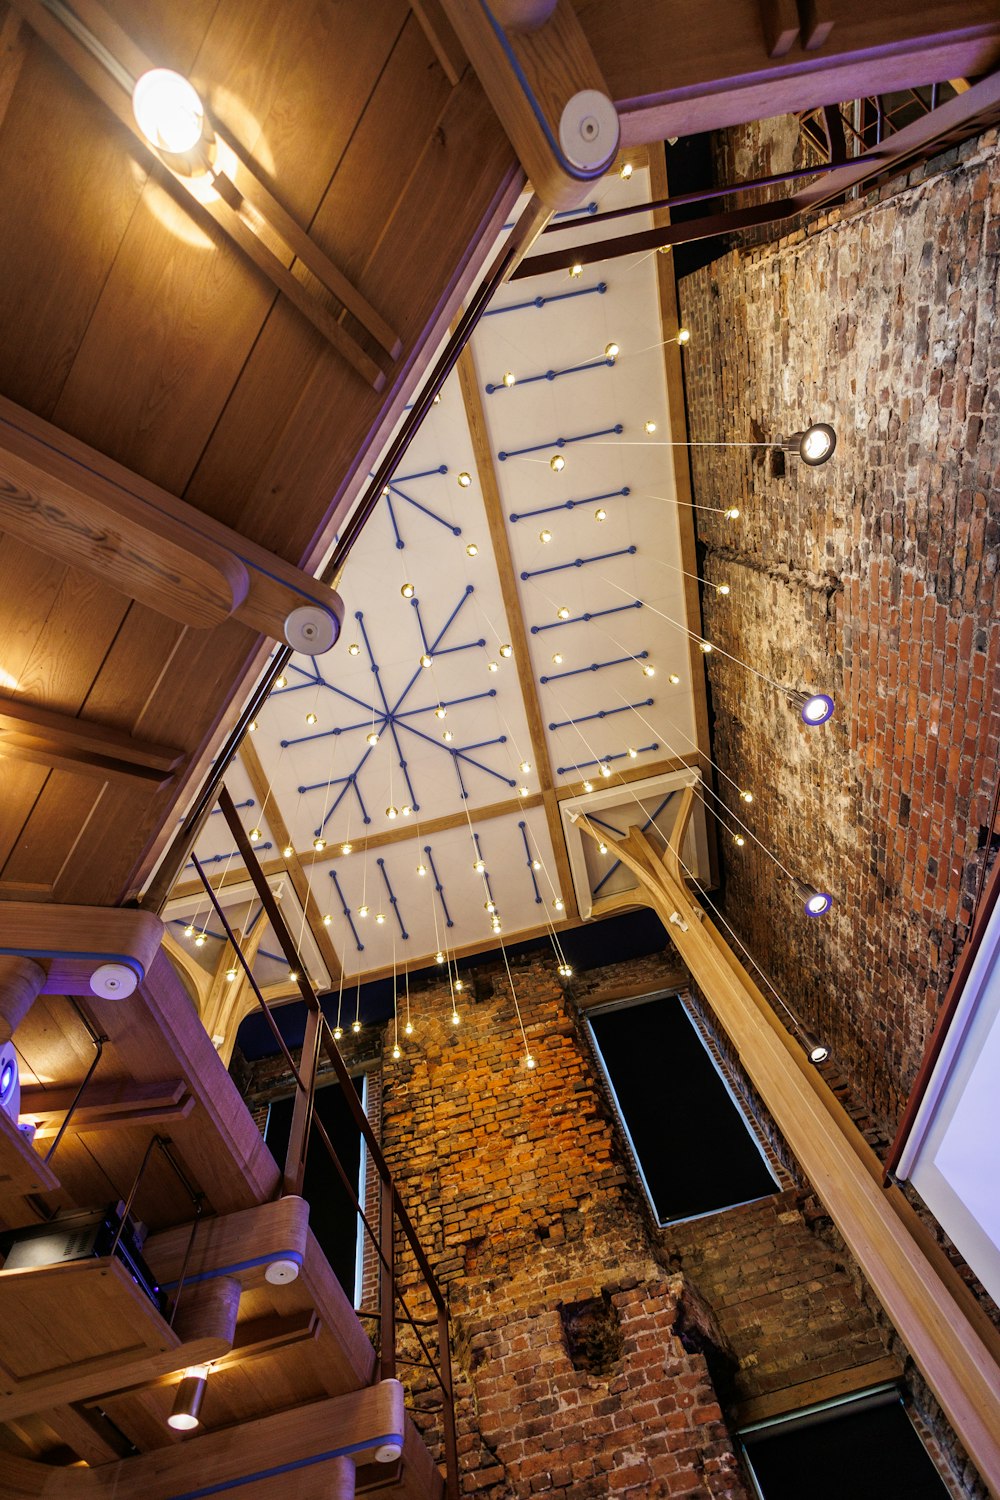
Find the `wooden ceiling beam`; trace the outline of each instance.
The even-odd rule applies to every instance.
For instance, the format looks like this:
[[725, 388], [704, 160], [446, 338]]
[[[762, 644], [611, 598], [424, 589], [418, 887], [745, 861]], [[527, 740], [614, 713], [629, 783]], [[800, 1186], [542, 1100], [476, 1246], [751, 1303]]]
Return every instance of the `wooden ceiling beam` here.
[[457, 86], [467, 66], [467, 59], [442, 5], [442, 0], [410, 0], [410, 5], [452, 88]]
[[103, 781], [113, 778], [124, 778], [160, 786], [171, 777], [183, 760], [182, 751], [148, 743], [121, 732], [72, 716], [36, 707], [23, 701], [0, 697], [0, 756], [96, 777]]
[[[558, 0], [542, 23], [528, 32], [504, 27], [485, 0], [442, 0], [443, 7], [457, 33], [538, 197], [553, 211], [575, 207], [582, 202], [590, 184], [607, 169], [619, 145], [618, 123], [605, 81], [570, 0]], [[591, 98], [581, 113], [588, 123], [569, 127], [573, 99], [588, 91], [607, 100], [606, 116]], [[570, 136], [586, 144], [587, 167], [572, 161], [565, 145]]]
[[344, 609], [338, 595], [326, 585], [171, 494], [4, 398], [0, 398], [0, 524], [3, 530], [67, 564], [90, 571], [107, 584], [179, 623], [198, 629], [216, 627], [232, 615], [255, 630], [289, 644], [290, 617], [303, 606], [325, 617], [318, 627], [332, 643], [338, 634]]

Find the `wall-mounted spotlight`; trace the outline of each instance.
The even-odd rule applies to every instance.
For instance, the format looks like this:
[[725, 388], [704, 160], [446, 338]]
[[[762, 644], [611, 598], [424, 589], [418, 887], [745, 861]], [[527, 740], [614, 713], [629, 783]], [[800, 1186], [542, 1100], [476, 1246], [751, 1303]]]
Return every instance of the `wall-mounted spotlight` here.
[[186, 1370], [176, 1392], [171, 1410], [167, 1420], [169, 1426], [178, 1431], [192, 1431], [200, 1425], [200, 1412], [206, 1388], [209, 1369], [208, 1365], [192, 1366]]
[[145, 72], [137, 81], [132, 92], [132, 106], [136, 121], [148, 142], [156, 149], [172, 155], [186, 155], [199, 145], [205, 134], [205, 114], [202, 102], [194, 87], [180, 74], [166, 68], [156, 68]]
[[829, 423], [812, 423], [805, 430], [793, 433], [779, 444], [783, 451], [797, 454], [803, 462], [810, 466], [818, 466], [831, 459], [836, 447], [836, 434], [834, 429]]
[[802, 1030], [802, 1037], [807, 1053], [808, 1059], [813, 1065], [818, 1066], [828, 1060], [830, 1055], [829, 1046], [813, 1037], [808, 1031]]
[[807, 694], [793, 689], [789, 694], [789, 698], [800, 711], [803, 722], [810, 726], [816, 726], [826, 723], [833, 715], [835, 706], [834, 701], [828, 694], [821, 693]]
[[813, 887], [803, 882], [796, 882], [796, 889], [803, 902], [803, 908], [807, 916], [814, 917], [822, 916], [829, 912], [833, 904], [833, 898], [830, 893], [819, 891]]

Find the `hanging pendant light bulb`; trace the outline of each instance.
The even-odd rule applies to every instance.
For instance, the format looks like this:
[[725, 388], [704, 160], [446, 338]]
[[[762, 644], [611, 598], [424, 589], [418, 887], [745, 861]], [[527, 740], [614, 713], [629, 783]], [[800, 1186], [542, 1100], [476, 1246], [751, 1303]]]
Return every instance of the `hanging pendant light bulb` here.
[[550, 458], [549, 465], [551, 470], [556, 473], [560, 473], [564, 470], [566, 462], [564, 456], [557, 454]]
[[400, 591], [403, 598], [408, 600], [413, 598], [415, 592], [415, 588], [413, 584], [409, 582], [405, 582], [401, 587]]

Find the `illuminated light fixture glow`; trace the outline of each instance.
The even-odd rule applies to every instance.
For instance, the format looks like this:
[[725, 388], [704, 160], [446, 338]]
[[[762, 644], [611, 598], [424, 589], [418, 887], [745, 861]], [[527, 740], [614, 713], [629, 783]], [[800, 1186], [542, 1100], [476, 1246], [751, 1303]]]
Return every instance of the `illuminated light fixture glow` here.
[[532, 771], [532, 766], [530, 762], [526, 760], [520, 762], [519, 768], [523, 774], [528, 774]]
[[526, 1067], [533, 1070], [536, 1066], [536, 1060], [530, 1053], [526, 1055]]
[[549, 465], [551, 470], [556, 473], [562, 472], [565, 467], [566, 460], [561, 454], [557, 454], [550, 457]]
[[628, 747], [627, 752], [629, 758], [633, 759], [637, 758], [638, 752], [634, 747]]
[[442, 398], [439, 391], [432, 399], [432, 404], [437, 405], [441, 404]]
[[740, 509], [736, 506], [731, 506], [724, 511], [724, 517], [730, 520], [734, 520], [738, 519], [740, 515]]
[[305, 719], [306, 724], [311, 726], [316, 724], [318, 720], [317, 713], [311, 711], [306, 714]]
[[623, 181], [628, 181], [633, 174], [634, 168], [632, 162], [624, 162], [619, 170], [619, 176]]
[[558, 608], [557, 613], [557, 618], [561, 620], [566, 620], [570, 618], [570, 609], [565, 605]]
[[599, 507], [595, 512], [595, 520], [600, 523], [604, 522], [607, 518], [607, 512], [603, 507]]
[[288, 978], [290, 982], [296, 982], [299, 977], [298, 971], [291, 969], [288, 972]]
[[206, 945], [207, 939], [204, 932], [200, 932], [195, 938], [195, 945], [199, 947]]
[[376, 916], [375, 920], [377, 925], [384, 925], [386, 919], [383, 913], [379, 912]]
[[825, 693], [807, 694], [793, 691], [789, 696], [794, 705], [799, 708], [801, 717], [804, 723], [811, 727], [826, 723], [833, 715], [835, 707], [833, 698]]
[[446, 742], [451, 742], [454, 737], [453, 730], [447, 729], [443, 732], [442, 739]]
[[812, 1037], [808, 1032], [803, 1032], [807, 1048], [807, 1054], [810, 1062], [816, 1067], [828, 1060], [830, 1053], [829, 1047], [824, 1043]]
[[353, 656], [357, 656], [360, 651], [360, 645], [356, 642], [351, 642], [348, 647], [348, 653]]
[[471, 474], [467, 471], [460, 471], [457, 477], [457, 482], [460, 487], [467, 488], [471, 486], [472, 482]]
[[385, 814], [388, 819], [393, 820], [398, 816], [398, 810], [395, 805], [390, 805], [386, 807]]
[[401, 587], [400, 592], [403, 598], [410, 599], [414, 596], [415, 590], [414, 585], [409, 582], [405, 582]]
[[200, 1412], [207, 1383], [208, 1365], [200, 1365], [187, 1368], [177, 1388], [167, 1423], [174, 1431], [192, 1431], [200, 1425]]
[[648, 420], [644, 422], [643, 427], [644, 432], [648, 435], [652, 435], [657, 429], [656, 421]]
[[562, 653], [557, 652], [552, 655], [552, 663], [558, 666], [562, 664], [564, 660]]
[[691, 337], [691, 333], [689, 329], [685, 327], [680, 327], [676, 336], [678, 344], [682, 346], [687, 345], [690, 341]]
[[352, 1032], [356, 1034], [360, 1033], [362, 1029], [362, 1023], [356, 1019], [352, 1024]]
[[614, 361], [620, 355], [620, 347], [617, 343], [612, 341], [605, 345], [604, 354], [607, 359]]
[[259, 842], [262, 836], [260, 828], [255, 826], [249, 831], [248, 836], [251, 843]]
[[488, 672], [495, 673], [500, 669], [496, 661], [490, 660], [487, 665]]
[[513, 649], [511, 643], [504, 643], [499, 646], [499, 655], [504, 659], [510, 659], [513, 654]]
[[508, 370], [503, 374], [503, 385], [508, 389], [514, 386], [516, 382], [516, 377], [513, 372]]
[[486, 867], [484, 861], [480, 858], [474, 862], [473, 868], [475, 872], [481, 874], [485, 872]]
[[652, 678], [655, 674], [655, 667], [651, 664], [647, 664], [643, 666], [643, 675], [648, 678]]
[[735, 842], [737, 846], [742, 847], [745, 845], [746, 841], [744, 836], [737, 834], [735, 837]]
[[185, 937], [193, 937], [195, 930], [193, 924], [189, 924], [183, 929]]
[[713, 644], [707, 640], [699, 641], [699, 649], [705, 654], [710, 654], [714, 648]]
[[553, 903], [554, 910], [560, 911], [564, 911], [564, 903], [561, 897], [556, 897]]
[[318, 835], [313, 841], [312, 844], [313, 849], [317, 852], [322, 852], [326, 847], [326, 840]]
[[752, 792], [748, 790], [744, 790], [740, 792], [741, 799], [748, 804], [753, 802], [754, 796]]
[[284, 858], [288, 859], [292, 857], [294, 852], [292, 845], [286, 844], [283, 849], [282, 852]]
[[197, 146], [203, 137], [205, 126], [204, 106], [196, 91], [187, 79], [172, 70], [157, 67], [142, 74], [136, 82], [132, 94], [132, 107], [137, 124], [148, 142], [156, 149], [174, 155], [183, 155]]
[[237, 970], [235, 967], [231, 967], [226, 970], [225, 975], [227, 982], [232, 983], [237, 979]]
[[524, 797], [528, 796], [530, 793], [529, 787], [525, 785], [519, 785], [518, 790], [519, 796]]
[[814, 888], [803, 883], [797, 885], [798, 892], [803, 901], [803, 910], [808, 917], [818, 917], [827, 914], [833, 905], [833, 898], [830, 893], [819, 891]]
[[333, 1033], [334, 1039], [339, 1042], [343, 1036], [343, 1030], [341, 1026], [338, 1025], [334, 1028]]
[[407, 1021], [404, 1028], [404, 1031], [407, 1036], [413, 1035], [413, 1026], [411, 1022]]
[[345, 856], [349, 855], [353, 849], [353, 844], [348, 841], [344, 841], [341, 846], [341, 854]]
[[366, 737], [366, 742], [371, 748], [377, 745], [379, 740], [379, 736], [377, 732], [373, 730]]
[[586, 793], [591, 793], [594, 789], [593, 784], [590, 780], [585, 780], [582, 785], [583, 791]]
[[401, 1057], [401, 1050], [398, 1044], [395, 1044], [392, 1050], [392, 1055], [393, 1059], [398, 1061]]
[[803, 431], [794, 433], [781, 445], [785, 451], [796, 452], [803, 462], [812, 467], [819, 466], [831, 458], [836, 448], [836, 432], [829, 423], [812, 423]]
[[538, 859], [533, 859], [531, 863], [531, 867], [534, 871], [538, 871], [542, 868], [541, 863]]
[[668, 676], [668, 682], [672, 685], [678, 685], [681, 679], [677, 673], [670, 673]]
[[258, 725], [257, 720], [253, 718], [250, 722], [248, 726], [248, 732], [253, 733], [257, 731]]
[[447, 710], [444, 705], [438, 705], [434, 711], [435, 717], [440, 720], [446, 718]]
[[552, 541], [552, 533], [546, 527], [539, 532], [539, 541], [543, 544], [547, 544]]
[[602, 763], [599, 768], [601, 776], [604, 778], [609, 778], [612, 773], [610, 765], [606, 763]]
[[477, 543], [471, 542], [467, 544], [465, 551], [470, 558], [475, 558], [478, 554], [479, 549]]
[[358, 913], [359, 918], [367, 918], [370, 909], [366, 903], [358, 908]]
[[416, 872], [419, 877], [423, 877], [426, 876], [427, 868], [421, 861], [416, 868]]
[[464, 990], [465, 986], [463, 981], [459, 978], [455, 980], [454, 987], [456, 991], [460, 992]]
[[569, 269], [569, 273], [570, 278], [575, 279], [582, 275], [583, 267], [581, 263], [573, 263]]
[[599, 852], [600, 854], [605, 855], [608, 853], [608, 847], [606, 843], [600, 842], [598, 846]]
[[435, 961], [438, 965], [445, 963], [445, 957], [444, 953], [439, 950], [435, 955]]
[[460, 1023], [460, 1018], [457, 1011], [453, 1011], [451, 1019], [453, 1025], [457, 1027]]
[[429, 668], [432, 664], [433, 659], [430, 654], [425, 652], [421, 656], [419, 660], [421, 667], [425, 668]]
[[729, 584], [721, 584], [717, 586], [717, 591], [720, 595], [727, 596], [730, 594], [731, 590]]
[[275, 687], [279, 689], [284, 689], [287, 685], [287, 679], [283, 674], [278, 676], [275, 682]]
[[332, 918], [331, 914], [327, 913], [323, 915], [322, 921], [324, 926], [330, 926], [332, 922]]

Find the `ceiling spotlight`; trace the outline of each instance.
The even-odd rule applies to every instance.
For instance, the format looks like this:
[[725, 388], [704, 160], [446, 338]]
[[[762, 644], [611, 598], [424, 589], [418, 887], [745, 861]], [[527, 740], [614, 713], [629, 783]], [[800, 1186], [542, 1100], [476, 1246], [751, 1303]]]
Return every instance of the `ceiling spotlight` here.
[[457, 482], [460, 487], [467, 488], [471, 486], [472, 480], [470, 473], [467, 471], [461, 471], [457, 476]]
[[527, 774], [531, 772], [532, 766], [530, 762], [525, 760], [520, 763], [519, 768], [523, 774]]
[[599, 768], [600, 774], [603, 778], [609, 778], [612, 773], [610, 765], [602, 762]]
[[513, 372], [508, 370], [503, 374], [503, 385], [507, 388], [513, 387], [516, 382], [516, 377]]
[[451, 729], [447, 729], [443, 732], [442, 739], [446, 742], [451, 742], [454, 737], [453, 731]]
[[500, 657], [504, 659], [510, 659], [513, 654], [513, 649], [511, 643], [503, 643], [498, 648]]
[[562, 653], [557, 652], [552, 655], [552, 661], [556, 666], [563, 664], [564, 658]]
[[488, 913], [492, 915], [496, 913], [496, 905], [490, 900], [484, 903], [484, 908]]
[[178, 155], [191, 151], [202, 139], [205, 125], [204, 108], [199, 96], [188, 80], [170, 69], [157, 68], [143, 73], [135, 84], [132, 95], [133, 113], [143, 135], [152, 146], [169, 154]]
[[278, 689], [284, 689], [287, 685], [287, 678], [283, 675], [279, 675], [275, 681], [275, 687]]
[[426, 876], [427, 868], [422, 862], [417, 864], [416, 871], [417, 875], [421, 877]]
[[339, 1042], [343, 1036], [343, 1030], [341, 1026], [337, 1025], [333, 1031], [333, 1036], [335, 1040]]
[[648, 435], [652, 435], [656, 431], [657, 425], [654, 421], [649, 420], [644, 422], [643, 427], [644, 432]]
[[485, 870], [485, 862], [480, 858], [478, 858], [474, 863], [473, 868], [476, 873], [482, 874]]
[[255, 843], [261, 840], [262, 835], [259, 827], [253, 827], [249, 832], [248, 837], [251, 843]]
[[631, 162], [624, 162], [619, 170], [619, 176], [623, 181], [628, 181], [633, 174], [634, 168]]
[[803, 1030], [802, 1035], [806, 1044], [808, 1059], [813, 1065], [818, 1066], [828, 1060], [830, 1053], [829, 1046], [815, 1038], [808, 1032]]
[[375, 920], [377, 925], [384, 925], [386, 919], [383, 913], [380, 912], [376, 914]]
[[690, 330], [685, 327], [678, 328], [677, 339], [678, 344], [682, 345], [686, 345], [690, 342], [691, 336]]
[[620, 347], [617, 343], [612, 341], [605, 346], [604, 353], [605, 357], [612, 362], [617, 359], [620, 353]]
[[351, 642], [348, 647], [348, 654], [356, 657], [360, 651], [360, 645], [356, 642]]
[[311, 726], [317, 724], [317, 713], [311, 711], [306, 714], [305, 719], [306, 724]]
[[668, 674], [668, 682], [672, 685], [678, 685], [681, 679], [678, 674], [672, 672]]
[[398, 810], [395, 806], [390, 804], [385, 810], [385, 814], [388, 819], [393, 820], [398, 816]]
[[237, 969], [234, 967], [230, 967], [225, 972], [225, 977], [228, 982], [233, 983], [237, 978]]
[[289, 969], [288, 974], [288, 980], [293, 983], [297, 981], [299, 977], [298, 971], [294, 969]]
[[435, 955], [435, 961], [438, 965], [445, 963], [445, 957], [444, 953], [439, 950]]
[[379, 740], [379, 734], [373, 730], [366, 736], [366, 741], [369, 746], [372, 747], [376, 746]]
[[582, 784], [582, 788], [585, 793], [592, 793], [594, 789], [593, 784], [590, 780], [585, 780]]
[[556, 911], [564, 911], [564, 903], [561, 897], [556, 897], [553, 902], [553, 906]]
[[734, 505], [728, 508], [724, 512], [725, 519], [734, 520], [739, 519], [740, 511], [738, 507]]
[[544, 527], [539, 533], [539, 541], [543, 544], [548, 544], [552, 539], [552, 535], [551, 531]]
[[478, 554], [479, 549], [477, 543], [471, 542], [467, 544], [465, 551], [470, 558], [475, 558]]
[[363, 904], [358, 908], [357, 915], [361, 918], [367, 918], [370, 909], [367, 904]]
[[556, 454], [550, 459], [549, 464], [551, 470], [557, 473], [561, 472], [565, 467], [565, 459], [562, 455]]
[[352, 1032], [356, 1034], [360, 1033], [362, 1029], [362, 1024], [358, 1018], [352, 1024]]
[[741, 800], [748, 804], [752, 803], [754, 799], [754, 796], [752, 792], [748, 790], [744, 790], [740, 792]]
[[253, 718], [250, 722], [248, 726], [248, 732], [253, 733], [257, 731], [258, 725], [257, 720]]
[[607, 512], [603, 507], [599, 507], [595, 512], [595, 520], [600, 523], [605, 521], [607, 518]]
[[167, 1423], [174, 1431], [192, 1431], [200, 1425], [200, 1411], [205, 1392], [209, 1370], [207, 1364], [187, 1368], [176, 1390], [170, 1413], [167, 1418]]
[[499, 669], [497, 661], [490, 660], [487, 664], [488, 671], [495, 674]]
[[721, 584], [717, 586], [717, 591], [720, 595], [727, 596], [730, 594], [730, 586], [727, 584]]
[[413, 807], [409, 804], [403, 804], [401, 808], [402, 817], [408, 817], [412, 815], [413, 811]]
[[394, 1060], [399, 1060], [401, 1057], [401, 1050], [398, 1044], [395, 1044], [392, 1050], [392, 1056]]
[[809, 726], [818, 726], [828, 721], [833, 714], [835, 706], [834, 701], [829, 695], [821, 693], [808, 695], [797, 691], [793, 691], [788, 694], [792, 702], [799, 708], [802, 720]]
[[581, 263], [574, 263], [569, 269], [569, 274], [570, 278], [575, 279], [582, 275], [583, 267]]
[[326, 846], [326, 840], [320, 836], [318, 836], [313, 840], [312, 847], [317, 852], [322, 852]]
[[633, 759], [637, 758], [638, 752], [634, 747], [628, 747], [627, 752], [629, 758]]
[[400, 591], [403, 598], [410, 599], [414, 596], [415, 588], [413, 584], [409, 582], [405, 582], [401, 587]]
[[785, 451], [796, 452], [803, 462], [812, 467], [818, 466], [831, 459], [836, 447], [836, 434], [833, 427], [826, 423], [813, 423], [806, 430], [794, 433], [780, 445]]
[[445, 718], [447, 713], [447, 708], [443, 705], [439, 704], [434, 711], [435, 717], [441, 720]]
[[501, 932], [501, 924], [498, 918], [494, 918], [491, 925], [492, 927], [492, 931], [497, 934]]
[[799, 895], [803, 900], [803, 908], [807, 916], [814, 917], [825, 915], [831, 909], [833, 902], [832, 895], [826, 892], [822, 892], [804, 883], [798, 882], [796, 887]]
[[557, 611], [557, 618], [564, 621], [570, 619], [570, 609], [566, 606], [560, 606]]
[[349, 841], [344, 841], [341, 846], [341, 853], [345, 856], [349, 855], [353, 849], [353, 844]]
[[704, 654], [710, 654], [714, 648], [712, 643], [706, 640], [702, 640], [698, 642], [699, 648]]
[[430, 654], [425, 652], [421, 656], [419, 660], [420, 662], [420, 666], [424, 668], [429, 668], [432, 664], [432, 658]]

